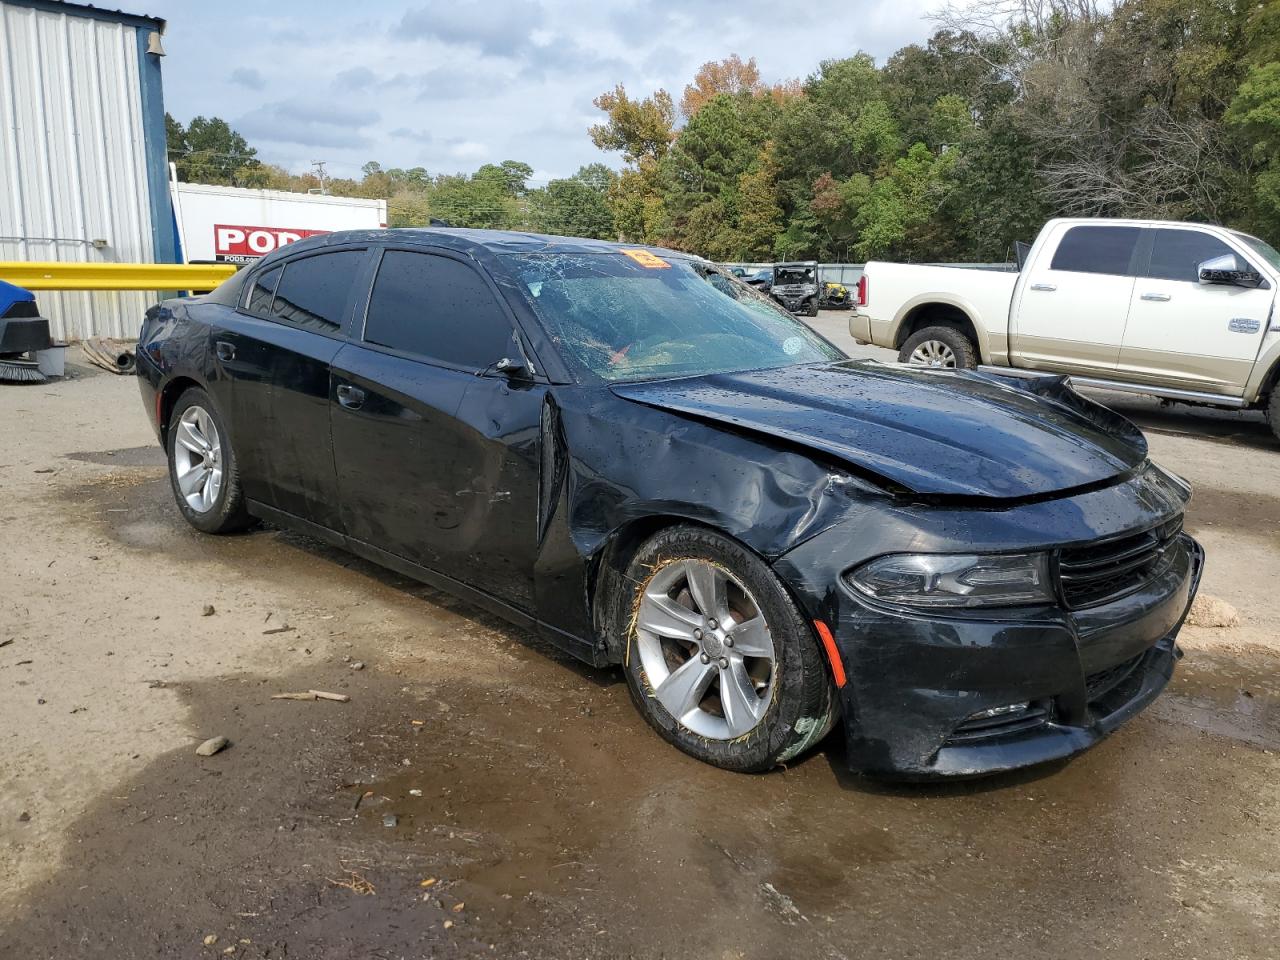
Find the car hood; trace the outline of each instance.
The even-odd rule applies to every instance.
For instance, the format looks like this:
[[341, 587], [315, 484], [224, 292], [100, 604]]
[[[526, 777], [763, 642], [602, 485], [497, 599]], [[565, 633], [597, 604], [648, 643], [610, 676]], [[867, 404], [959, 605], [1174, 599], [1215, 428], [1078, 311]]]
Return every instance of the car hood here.
[[1129, 421], [1078, 395], [1058, 376], [1021, 381], [995, 376], [852, 361], [839, 363], [612, 386], [613, 393], [628, 400], [812, 450], [844, 462], [855, 470], [916, 494], [1007, 499], [1034, 497], [1101, 483], [1131, 472], [1146, 460], [1146, 440]]

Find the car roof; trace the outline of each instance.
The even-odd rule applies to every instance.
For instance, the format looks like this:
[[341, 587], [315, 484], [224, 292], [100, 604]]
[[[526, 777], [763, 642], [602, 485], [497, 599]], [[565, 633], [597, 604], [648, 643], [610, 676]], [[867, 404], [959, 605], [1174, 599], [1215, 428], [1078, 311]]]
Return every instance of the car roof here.
[[416, 227], [339, 231], [309, 237], [281, 248], [283, 252], [292, 253], [341, 244], [360, 242], [424, 244], [470, 253], [483, 250], [491, 254], [615, 254], [623, 250], [644, 250], [664, 256], [693, 260], [701, 259], [692, 255], [654, 246], [513, 231], [443, 227], [421, 228]]

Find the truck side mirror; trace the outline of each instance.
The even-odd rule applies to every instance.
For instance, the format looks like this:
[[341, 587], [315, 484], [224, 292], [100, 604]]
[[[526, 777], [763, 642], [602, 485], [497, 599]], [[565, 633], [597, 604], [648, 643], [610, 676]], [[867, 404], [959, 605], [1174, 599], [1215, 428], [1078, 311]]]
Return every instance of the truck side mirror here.
[[1245, 266], [1240, 268], [1236, 255], [1227, 254], [1199, 263], [1197, 269], [1199, 282], [1203, 284], [1217, 284], [1256, 288], [1263, 284], [1263, 278], [1260, 273]]

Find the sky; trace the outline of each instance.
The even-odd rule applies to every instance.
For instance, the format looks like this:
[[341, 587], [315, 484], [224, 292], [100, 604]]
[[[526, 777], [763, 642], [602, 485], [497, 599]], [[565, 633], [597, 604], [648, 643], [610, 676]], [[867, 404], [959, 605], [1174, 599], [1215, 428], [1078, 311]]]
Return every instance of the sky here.
[[256, 4], [204, 3], [197, 0], [146, 0], [129, 11], [165, 17], [164, 99], [167, 111], [185, 124], [195, 115], [220, 116], [246, 137], [262, 159], [298, 172], [323, 159], [330, 176], [359, 178], [361, 165], [372, 159], [387, 167], [425, 167], [431, 174], [473, 171], [483, 163], [518, 159], [534, 167], [533, 185], [572, 174], [582, 165], [600, 160], [619, 167], [621, 158], [593, 146], [586, 129], [603, 117], [591, 101], [620, 82], [635, 97], [665, 87], [676, 101], [700, 64], [734, 53], [756, 59], [766, 82], [809, 75], [821, 60], [869, 52], [880, 64], [906, 43], [923, 42], [933, 30], [927, 14], [943, 5], [937, 0], [863, 0], [806, 3], [698, 0], [452, 0], [432, 2], [269, 0]]

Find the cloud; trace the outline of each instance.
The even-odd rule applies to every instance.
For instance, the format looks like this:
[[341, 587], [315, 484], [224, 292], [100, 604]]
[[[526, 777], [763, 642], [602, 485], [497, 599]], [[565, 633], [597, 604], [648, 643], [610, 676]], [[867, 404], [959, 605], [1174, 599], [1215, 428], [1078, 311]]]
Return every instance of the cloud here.
[[254, 91], [263, 90], [266, 84], [265, 80], [259, 71], [253, 68], [239, 67], [231, 71], [229, 78], [232, 83]]
[[463, 69], [450, 66], [439, 66], [425, 72], [414, 74], [401, 74], [389, 81], [384, 87], [405, 86], [417, 89], [416, 100], [423, 102], [444, 102], [468, 99], [483, 99], [500, 95], [508, 86], [507, 78], [489, 70]]
[[334, 76], [333, 85], [335, 89], [358, 91], [364, 90], [376, 84], [379, 80], [378, 75], [366, 67], [358, 66], [340, 72]]
[[521, 59], [524, 65], [520, 76], [525, 79], [542, 79], [586, 74], [592, 72], [608, 72], [619, 74], [627, 69], [628, 64], [616, 57], [602, 55], [563, 35], [555, 35], [542, 44], [531, 44], [523, 51]]
[[400, 39], [434, 39], [448, 45], [464, 45], [478, 47], [483, 54], [512, 57], [528, 45], [530, 34], [542, 25], [544, 14], [541, 5], [527, 0], [454, 0], [408, 10], [391, 34]]
[[484, 143], [456, 138], [451, 140], [448, 153], [452, 158], [460, 160], [482, 160], [488, 157], [490, 151]]
[[296, 98], [291, 100], [271, 102], [263, 105], [239, 118], [232, 126], [249, 139], [294, 143], [317, 147], [353, 148], [370, 146], [371, 139], [358, 131], [375, 124], [381, 119], [377, 111], [352, 109], [329, 103], [316, 103]]
[[405, 127], [400, 127], [390, 131], [388, 135], [395, 138], [422, 144], [430, 144], [434, 142], [434, 137], [430, 132], [415, 130]]

